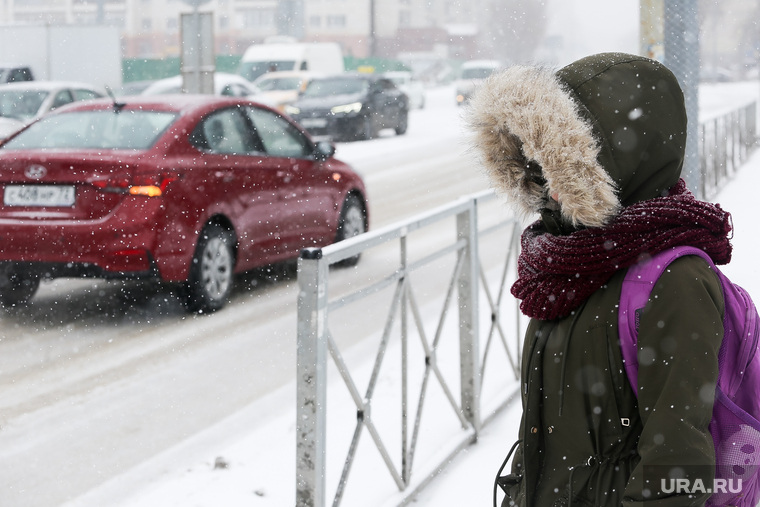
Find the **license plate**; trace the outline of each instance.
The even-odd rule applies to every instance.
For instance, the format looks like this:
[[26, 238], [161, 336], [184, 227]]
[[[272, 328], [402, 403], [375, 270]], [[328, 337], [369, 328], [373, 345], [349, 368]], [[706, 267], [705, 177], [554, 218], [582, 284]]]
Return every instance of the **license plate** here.
[[323, 118], [305, 118], [301, 120], [302, 127], [307, 128], [324, 128], [327, 124], [327, 120]]
[[75, 201], [75, 187], [71, 185], [9, 185], [5, 187], [4, 196], [4, 204], [7, 206], [72, 206]]

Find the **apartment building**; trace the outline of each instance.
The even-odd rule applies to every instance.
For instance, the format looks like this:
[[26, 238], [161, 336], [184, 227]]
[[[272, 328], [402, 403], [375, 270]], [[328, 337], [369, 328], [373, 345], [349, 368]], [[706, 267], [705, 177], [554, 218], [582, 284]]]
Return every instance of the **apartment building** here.
[[0, 0], [0, 24], [85, 24], [102, 23], [119, 26], [122, 31], [124, 57], [153, 57], [175, 56], [179, 54], [180, 14], [193, 11], [212, 12], [214, 16], [214, 30], [217, 54], [241, 54], [247, 46], [275, 35], [286, 35], [307, 41], [335, 41], [341, 43], [346, 54], [361, 57], [371, 56], [394, 57], [400, 53], [436, 53], [444, 57], [469, 57], [476, 49], [478, 5], [482, 0], [463, 2], [459, 0]]

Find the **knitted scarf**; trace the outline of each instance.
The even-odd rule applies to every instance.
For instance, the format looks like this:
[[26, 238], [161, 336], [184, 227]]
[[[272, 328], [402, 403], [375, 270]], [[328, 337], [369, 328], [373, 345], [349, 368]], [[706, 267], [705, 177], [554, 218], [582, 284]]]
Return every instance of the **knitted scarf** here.
[[567, 235], [548, 234], [539, 220], [526, 228], [521, 239], [522, 250], [518, 259], [518, 278], [511, 288], [512, 295], [522, 300], [520, 307], [524, 315], [541, 320], [551, 320], [567, 316], [610, 279], [616, 271], [626, 268], [647, 257], [669, 248], [684, 245], [697, 247], [707, 252], [716, 264], [726, 264], [731, 260], [732, 247], [728, 238], [732, 227], [729, 213], [721, 209], [719, 205], [697, 200], [680, 179], [667, 196], [639, 202], [626, 207], [611, 223], [603, 227], [579, 230]]

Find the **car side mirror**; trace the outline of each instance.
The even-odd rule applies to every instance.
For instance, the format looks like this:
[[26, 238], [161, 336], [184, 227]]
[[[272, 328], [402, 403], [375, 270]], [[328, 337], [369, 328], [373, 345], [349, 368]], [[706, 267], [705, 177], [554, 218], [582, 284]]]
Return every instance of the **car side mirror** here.
[[320, 141], [316, 143], [314, 153], [316, 160], [320, 161], [324, 161], [328, 159], [334, 155], [336, 149], [333, 143], [329, 141]]

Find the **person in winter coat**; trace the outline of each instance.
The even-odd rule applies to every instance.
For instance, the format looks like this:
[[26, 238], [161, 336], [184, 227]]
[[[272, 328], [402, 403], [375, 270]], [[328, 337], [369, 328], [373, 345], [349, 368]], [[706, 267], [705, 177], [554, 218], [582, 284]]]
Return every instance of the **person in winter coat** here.
[[521, 311], [531, 318], [525, 335], [521, 385], [523, 413], [511, 473], [498, 481], [507, 494], [502, 505], [539, 506], [701, 506], [710, 496], [709, 492], [667, 487], [669, 479], [684, 478], [711, 488], [716, 458], [708, 425], [711, 419], [723, 325], [724, 304], [719, 279], [703, 259], [692, 255], [677, 259], [655, 284], [649, 303], [639, 317], [638, 399], [626, 378], [619, 345], [618, 306], [625, 270], [659, 251], [683, 244], [704, 249], [718, 265], [730, 262], [730, 215], [717, 205], [695, 199], [680, 177], [684, 158], [687, 120], [682, 92], [674, 75], [661, 63], [635, 55], [608, 53], [585, 57], [555, 72], [541, 67], [515, 66], [490, 77], [473, 96], [467, 118], [476, 150], [496, 190], [502, 192], [526, 214], [539, 214], [541, 218], [523, 231], [517, 278], [511, 291], [521, 302]]

